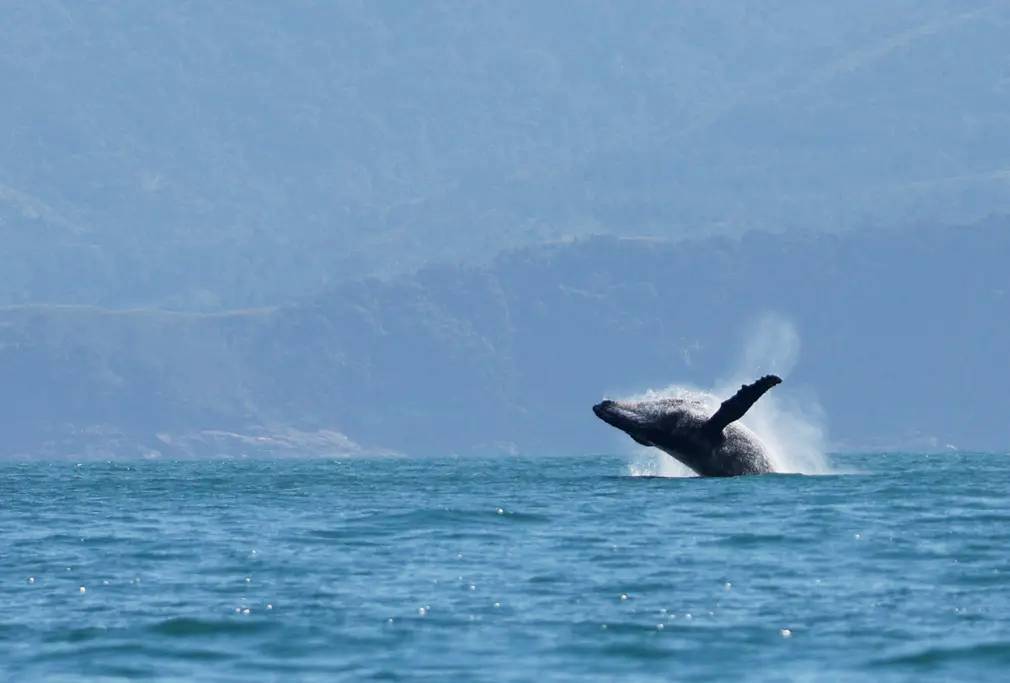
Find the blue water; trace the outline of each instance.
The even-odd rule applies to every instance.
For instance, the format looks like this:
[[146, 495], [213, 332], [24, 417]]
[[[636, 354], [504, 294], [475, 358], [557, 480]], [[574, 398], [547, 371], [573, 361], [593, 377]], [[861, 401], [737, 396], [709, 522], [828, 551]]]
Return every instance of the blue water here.
[[833, 466], [852, 473], [824, 476], [776, 475], [730, 479], [633, 478], [625, 461], [614, 457], [473, 460], [346, 460], [0, 464], [0, 679], [21, 681], [149, 678], [157, 680], [425, 680], [437, 681], [632, 680], [844, 680], [1001, 679], [1010, 666], [1010, 456], [882, 454], [834, 457]]

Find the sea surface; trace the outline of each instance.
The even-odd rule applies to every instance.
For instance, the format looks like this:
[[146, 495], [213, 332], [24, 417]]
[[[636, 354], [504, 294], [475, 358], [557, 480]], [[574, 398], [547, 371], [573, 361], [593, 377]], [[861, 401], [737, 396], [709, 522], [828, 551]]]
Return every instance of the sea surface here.
[[371, 459], [1, 463], [0, 473], [0, 680], [444, 681], [719, 680], [1007, 680], [1010, 669], [1010, 455], [952, 453], [939, 455], [892, 453], [833, 456], [831, 476], [775, 475], [722, 479], [642, 477], [626, 459], [610, 456], [474, 459]]

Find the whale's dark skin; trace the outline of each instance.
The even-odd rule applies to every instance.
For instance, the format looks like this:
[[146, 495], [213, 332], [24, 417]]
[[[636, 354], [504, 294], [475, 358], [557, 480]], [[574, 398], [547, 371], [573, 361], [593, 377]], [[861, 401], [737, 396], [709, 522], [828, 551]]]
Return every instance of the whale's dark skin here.
[[735, 422], [767, 391], [782, 381], [777, 376], [768, 375], [749, 385], [745, 385], [731, 398], [723, 402], [718, 410], [712, 415], [700, 400], [688, 398], [668, 398], [631, 402], [603, 401], [593, 407], [594, 413], [605, 422], [625, 432], [640, 444], [659, 448], [702, 476], [732, 476], [773, 472], [767, 449], [753, 432]]

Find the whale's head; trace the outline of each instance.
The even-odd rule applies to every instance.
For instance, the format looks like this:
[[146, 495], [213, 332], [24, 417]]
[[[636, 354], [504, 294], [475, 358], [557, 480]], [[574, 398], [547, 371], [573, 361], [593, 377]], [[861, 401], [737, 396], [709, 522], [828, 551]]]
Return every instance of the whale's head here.
[[621, 401], [605, 400], [593, 406], [593, 410], [596, 416], [608, 424], [626, 433], [637, 442], [646, 446], [660, 445], [669, 443], [672, 436], [699, 423], [699, 407], [692, 402], [677, 398], [665, 398], [657, 400], [635, 401]]
[[649, 405], [640, 403], [605, 400], [593, 406], [593, 410], [597, 417], [612, 426], [626, 433], [640, 444], [648, 446], [653, 445], [657, 428], [669, 425], [671, 418], [676, 418], [667, 412], [660, 414]]
[[613, 427], [626, 431], [630, 429], [638, 429], [646, 426], [642, 415], [631, 406], [611, 400], [605, 400], [593, 406], [593, 410], [597, 417]]

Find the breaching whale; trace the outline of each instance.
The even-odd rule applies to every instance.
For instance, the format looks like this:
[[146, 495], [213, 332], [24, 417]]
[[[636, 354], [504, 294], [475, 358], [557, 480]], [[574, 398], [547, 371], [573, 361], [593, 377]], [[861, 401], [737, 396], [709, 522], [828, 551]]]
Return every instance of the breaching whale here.
[[748, 385], [743, 385], [735, 395], [723, 402], [718, 410], [712, 415], [699, 398], [664, 398], [640, 401], [620, 401], [605, 400], [593, 407], [594, 413], [605, 422], [625, 432], [639, 444], [659, 448], [702, 476], [731, 476], [773, 472], [767, 449], [757, 436], [744, 426], [736, 423], [763, 394], [782, 381], [778, 376], [768, 375]]

